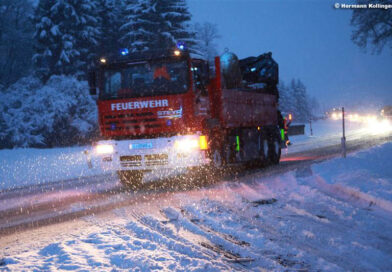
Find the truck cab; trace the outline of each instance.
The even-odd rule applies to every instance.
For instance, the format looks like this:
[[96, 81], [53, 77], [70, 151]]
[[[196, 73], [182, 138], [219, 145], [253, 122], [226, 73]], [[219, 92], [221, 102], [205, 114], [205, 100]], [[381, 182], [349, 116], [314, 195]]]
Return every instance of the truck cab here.
[[209, 160], [206, 152], [208, 148], [207, 137], [203, 133], [203, 124], [210, 115], [210, 106], [208, 96], [208, 66], [205, 61], [198, 59], [192, 59], [187, 52], [175, 51], [170, 55], [151, 55], [131, 57], [119, 61], [101, 58], [99, 66], [90, 80], [90, 90], [93, 94], [98, 88], [98, 114], [100, 130], [103, 140], [97, 143], [96, 152], [101, 156], [105, 167], [112, 168], [122, 171], [150, 171], [160, 167], [171, 169], [196, 166], [208, 164]]

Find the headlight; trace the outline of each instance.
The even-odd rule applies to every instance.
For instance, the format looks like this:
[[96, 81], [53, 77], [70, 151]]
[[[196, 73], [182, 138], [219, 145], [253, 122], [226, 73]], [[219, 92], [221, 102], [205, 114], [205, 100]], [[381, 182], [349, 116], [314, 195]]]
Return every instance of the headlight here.
[[189, 152], [196, 149], [205, 150], [209, 149], [208, 148], [207, 136], [199, 136], [199, 138], [184, 139], [175, 141], [175, 145], [174, 145], [177, 150], [183, 152]]
[[198, 148], [199, 148], [199, 141], [196, 139], [185, 139], [181, 140], [177, 140], [174, 145], [176, 149], [182, 152], [189, 152]]
[[95, 149], [96, 153], [101, 154], [110, 154], [114, 152], [114, 147], [112, 145], [108, 144], [100, 144], [95, 147]]

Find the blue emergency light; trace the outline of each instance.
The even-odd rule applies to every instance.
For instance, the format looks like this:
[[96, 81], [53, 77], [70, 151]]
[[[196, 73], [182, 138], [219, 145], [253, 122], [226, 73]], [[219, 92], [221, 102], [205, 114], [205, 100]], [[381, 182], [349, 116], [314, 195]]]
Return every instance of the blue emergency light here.
[[186, 49], [186, 47], [185, 42], [179, 41], [176, 45], [178, 49], [182, 51]]
[[120, 54], [123, 56], [125, 56], [129, 54], [129, 50], [126, 48], [124, 48], [120, 50]]

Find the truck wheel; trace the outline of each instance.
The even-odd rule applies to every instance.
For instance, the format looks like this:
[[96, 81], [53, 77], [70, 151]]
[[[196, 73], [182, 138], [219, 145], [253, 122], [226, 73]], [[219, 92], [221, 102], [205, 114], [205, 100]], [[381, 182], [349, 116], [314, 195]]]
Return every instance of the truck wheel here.
[[263, 163], [266, 162], [268, 162], [269, 158], [270, 147], [268, 146], [270, 145], [266, 137], [262, 136], [260, 136], [260, 158]]
[[212, 148], [212, 151], [210, 157], [211, 160], [210, 165], [210, 169], [212, 172], [211, 174], [220, 176], [222, 174], [225, 163], [224, 164], [224, 159], [222, 153], [222, 151], [218, 148]]
[[269, 161], [273, 164], [278, 164], [280, 159], [281, 153], [281, 147], [278, 139], [276, 138], [272, 138], [269, 145]]
[[143, 177], [143, 173], [142, 171], [134, 170], [126, 170], [124, 171], [117, 171], [117, 174], [123, 186], [134, 190], [138, 189], [142, 183]]
[[216, 150], [213, 150], [211, 158], [211, 163], [214, 168], [219, 169], [223, 167], [223, 161], [222, 152], [218, 149], [214, 149]]

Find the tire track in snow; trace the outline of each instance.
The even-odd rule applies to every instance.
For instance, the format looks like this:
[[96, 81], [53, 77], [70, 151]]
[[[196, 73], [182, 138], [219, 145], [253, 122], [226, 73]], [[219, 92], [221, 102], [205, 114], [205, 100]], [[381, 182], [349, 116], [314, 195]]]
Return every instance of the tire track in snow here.
[[[158, 244], [165, 246], [168, 250], [180, 253], [181, 254], [186, 255], [191, 258], [196, 258], [207, 261], [215, 260], [218, 256], [216, 252], [207, 250], [199, 245], [201, 244], [193, 242], [196, 240], [201, 241], [200, 237], [193, 236], [189, 233], [185, 233], [181, 230], [181, 236], [178, 229], [177, 234], [175, 234], [173, 229], [164, 224], [160, 221], [150, 216], [145, 216], [133, 210], [131, 214], [136, 220], [137, 223], [132, 222], [127, 225], [127, 229], [140, 235], [139, 238], [148, 238], [148, 240], [153, 241]], [[214, 264], [223, 266], [224, 270], [229, 270], [234, 268], [218, 261], [212, 261]], [[140, 227], [136, 224], [142, 225]]]
[[[317, 247], [317, 242], [312, 242], [318, 239], [317, 235], [315, 240], [309, 239], [311, 235], [307, 236], [303, 234], [308, 233], [310, 226], [313, 233], [319, 234], [326, 233], [333, 233], [339, 236], [339, 234], [352, 232], [353, 224], [345, 226], [341, 224], [341, 220], [338, 222], [331, 222], [331, 218], [327, 224], [327, 221], [318, 219], [317, 214], [313, 214], [314, 210], [309, 209], [313, 203], [318, 203], [323, 202], [323, 193], [318, 191], [312, 200], [300, 207], [294, 208], [292, 203], [287, 201], [289, 197], [279, 190], [283, 186], [276, 186], [277, 190], [275, 193], [279, 204], [270, 208], [264, 207], [262, 216], [257, 215], [258, 210], [249, 205], [248, 213], [252, 213], [253, 210], [254, 215], [261, 224], [255, 223], [260, 226], [261, 231], [271, 238], [280, 243], [286, 243], [301, 249], [305, 250], [309, 253], [321, 256], [328, 261], [336, 264], [345, 269], [350, 269], [354, 268], [361, 269], [362, 266], [356, 263], [349, 263], [346, 261], [355, 259], [355, 255], [349, 256], [340, 256], [332, 250], [327, 250], [324, 248]], [[243, 216], [243, 210], [238, 210], [237, 206], [235, 211], [239, 216]], [[366, 236], [360, 239], [366, 245]], [[308, 226], [308, 230], [303, 230], [300, 226]], [[253, 215], [249, 214], [247, 217], [243, 217], [243, 220], [246, 220]], [[289, 186], [288, 192], [292, 192], [292, 186]], [[323, 207], [328, 208], [328, 200]], [[280, 224], [285, 224], [285, 227], [279, 228]], [[365, 229], [360, 229], [357, 234], [361, 233]], [[328, 245], [328, 241], [325, 241], [321, 243]], [[366, 254], [362, 253], [364, 259], [366, 259]], [[237, 191], [233, 188], [233, 192], [235, 195]], [[308, 209], [303, 210], [302, 207], [307, 207]], [[377, 240], [373, 244], [378, 245]], [[375, 267], [371, 267], [368, 269], [375, 269]], [[381, 244], [385, 244], [384, 240]], [[357, 208], [353, 207], [354, 211]], [[365, 235], [368, 232], [364, 231]]]

